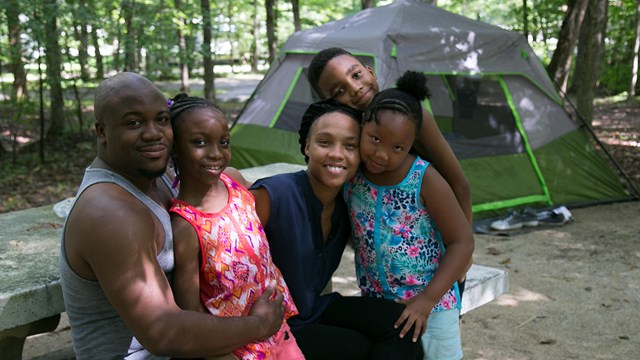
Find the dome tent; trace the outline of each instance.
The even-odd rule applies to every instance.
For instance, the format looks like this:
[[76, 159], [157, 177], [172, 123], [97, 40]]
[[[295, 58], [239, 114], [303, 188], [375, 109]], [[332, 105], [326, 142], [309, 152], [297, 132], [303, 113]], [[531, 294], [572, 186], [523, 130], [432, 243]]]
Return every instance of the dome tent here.
[[405, 70], [419, 71], [426, 74], [432, 97], [424, 104], [433, 114], [442, 132], [460, 161], [472, 188], [473, 208], [475, 216], [493, 214], [503, 209], [522, 206], [579, 205], [630, 199], [630, 193], [608, 162], [594, 147], [592, 136], [583, 125], [574, 121], [566, 111], [543, 66], [522, 35], [457, 15], [427, 4], [410, 0], [398, 0], [386, 6], [368, 9], [318, 27], [294, 33], [285, 43], [278, 56], [231, 128], [233, 158], [231, 165], [240, 168], [280, 162], [305, 164], [299, 150], [297, 130], [306, 106], [320, 99], [307, 81], [307, 68], [314, 55], [327, 47], [341, 47], [356, 55], [361, 61], [375, 69], [381, 90], [392, 86]]

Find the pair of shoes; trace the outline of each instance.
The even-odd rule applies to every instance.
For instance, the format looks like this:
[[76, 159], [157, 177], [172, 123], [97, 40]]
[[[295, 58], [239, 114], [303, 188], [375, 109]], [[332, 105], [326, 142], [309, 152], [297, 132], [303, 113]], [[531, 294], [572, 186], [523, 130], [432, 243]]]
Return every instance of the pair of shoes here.
[[525, 208], [519, 211], [510, 211], [507, 216], [499, 220], [495, 221], [491, 223], [491, 228], [495, 230], [513, 230], [522, 228], [523, 226], [532, 227], [538, 226], [539, 223], [538, 214], [534, 209], [529, 208]]
[[561, 206], [554, 209], [538, 212], [537, 217], [540, 224], [543, 225], [558, 226], [566, 224], [567, 222], [571, 220], [572, 216], [569, 210], [565, 206]]
[[522, 222], [524, 226], [533, 227], [538, 226], [539, 222], [538, 217], [538, 212], [535, 210], [531, 208], [523, 208], [520, 213], [522, 217]]

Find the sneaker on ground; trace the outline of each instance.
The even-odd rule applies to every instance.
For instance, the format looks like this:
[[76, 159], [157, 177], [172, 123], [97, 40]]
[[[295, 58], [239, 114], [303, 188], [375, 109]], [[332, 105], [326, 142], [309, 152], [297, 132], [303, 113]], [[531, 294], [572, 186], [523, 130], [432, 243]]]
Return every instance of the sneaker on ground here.
[[538, 226], [539, 222], [538, 219], [538, 215], [537, 211], [531, 208], [523, 208], [520, 213], [522, 218], [522, 224], [525, 226], [529, 227], [533, 227]]
[[553, 209], [552, 211], [557, 214], [562, 214], [562, 215], [566, 221], [568, 221], [572, 220], [572, 215], [570, 211], [564, 206], [560, 206], [558, 207]]
[[491, 223], [491, 228], [495, 230], [502, 230], [500, 231], [519, 229], [523, 227], [522, 213], [515, 211], [510, 211], [504, 218], [495, 221]]
[[546, 210], [544, 211], [538, 212], [537, 217], [538, 215], [538, 221], [541, 225], [545, 225], [556, 226], [564, 225], [568, 220], [562, 213], [558, 213], [553, 210]]

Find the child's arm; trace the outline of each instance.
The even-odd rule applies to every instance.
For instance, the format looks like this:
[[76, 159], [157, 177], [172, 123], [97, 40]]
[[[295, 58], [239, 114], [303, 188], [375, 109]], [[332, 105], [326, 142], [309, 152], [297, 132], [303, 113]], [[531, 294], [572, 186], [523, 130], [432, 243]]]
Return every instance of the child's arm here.
[[269, 193], [266, 188], [262, 187], [250, 190], [254, 196], [255, 200], [255, 206], [256, 212], [264, 228], [268, 222], [270, 214], [270, 198]]
[[432, 309], [453, 284], [466, 270], [474, 248], [473, 234], [465, 216], [459, 206], [455, 206], [456, 200], [452, 190], [436, 169], [430, 166], [426, 170], [421, 187], [421, 197], [429, 213], [435, 222], [447, 248], [433, 277], [422, 293], [409, 300], [402, 300], [398, 302], [405, 304], [406, 308], [396, 323], [396, 328], [405, 323], [399, 336], [403, 337], [415, 323], [413, 338], [414, 342], [425, 333], [428, 317]]
[[446, 181], [453, 191], [456, 201], [462, 209], [470, 227], [472, 223], [472, 212], [471, 207], [472, 203], [470, 186], [461, 166], [454, 153], [439, 129], [433, 115], [423, 107], [423, 123], [417, 137], [417, 143], [415, 147], [421, 155], [430, 161]]
[[240, 171], [232, 167], [227, 167], [224, 171], [227, 175], [231, 177], [246, 188], [249, 189], [253, 183], [244, 178], [244, 177]]
[[[470, 185], [456, 156], [439, 129], [433, 115], [422, 106], [423, 121], [422, 126], [417, 137], [417, 141], [414, 147], [427, 159], [432, 163], [453, 191], [457, 202], [464, 213], [470, 227], [472, 227], [472, 207], [471, 190]], [[464, 280], [467, 272], [472, 264], [472, 258], [470, 258], [465, 270], [461, 275], [460, 281]]]
[[174, 247], [175, 267], [173, 275], [172, 288], [176, 303], [181, 309], [203, 312], [207, 312], [200, 299], [199, 284], [200, 256], [200, 246], [197, 234], [192, 225], [180, 216], [172, 215], [172, 226], [174, 241]]

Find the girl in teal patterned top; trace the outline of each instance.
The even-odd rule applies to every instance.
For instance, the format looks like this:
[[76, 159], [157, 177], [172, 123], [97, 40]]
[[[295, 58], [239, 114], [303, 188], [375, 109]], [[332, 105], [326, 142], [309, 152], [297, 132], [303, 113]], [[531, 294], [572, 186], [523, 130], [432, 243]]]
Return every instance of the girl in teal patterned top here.
[[356, 273], [363, 296], [382, 297], [395, 300], [407, 306], [396, 322], [396, 327], [403, 327], [401, 335], [411, 333], [415, 342], [421, 335], [426, 358], [458, 359], [462, 357], [458, 318], [461, 304], [456, 281], [464, 272], [473, 252], [473, 236], [465, 216], [448, 184], [432, 165], [409, 152], [422, 123], [422, 111], [420, 102], [428, 96], [424, 74], [408, 71], [398, 80], [397, 88], [385, 90], [376, 95], [364, 114], [361, 138], [360, 153], [363, 164], [354, 178], [345, 185], [345, 199], [348, 205], [353, 229], [356, 258]]

